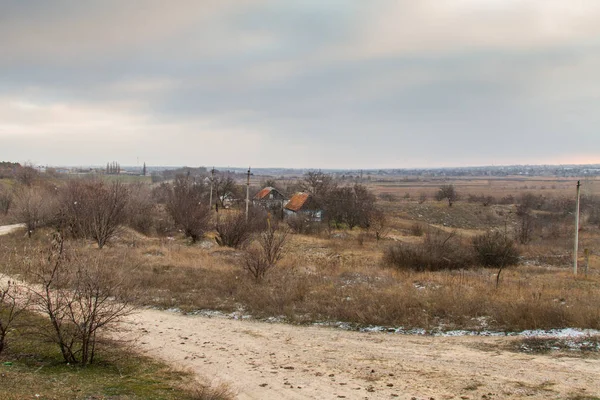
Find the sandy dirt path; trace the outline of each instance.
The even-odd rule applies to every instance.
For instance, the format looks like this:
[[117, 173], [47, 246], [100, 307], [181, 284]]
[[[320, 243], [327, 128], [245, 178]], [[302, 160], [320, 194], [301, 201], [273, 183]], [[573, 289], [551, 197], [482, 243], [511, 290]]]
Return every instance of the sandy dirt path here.
[[137, 338], [136, 344], [150, 355], [165, 360], [173, 365], [188, 368], [214, 382], [225, 382], [237, 393], [239, 399], [413, 399], [497, 399], [518, 398], [541, 399], [564, 399], [573, 396], [600, 396], [600, 360], [596, 358], [580, 358], [561, 356], [520, 354], [507, 350], [508, 345], [516, 338], [498, 337], [438, 337], [406, 336], [388, 333], [360, 333], [320, 327], [302, 327], [245, 320], [234, 320], [221, 317], [187, 316], [176, 313], [153, 310], [143, 310], [130, 318], [128, 327]]
[[6, 235], [12, 232], [22, 228], [26, 228], [26, 225], [24, 224], [14, 224], [12, 225], [8, 225], [0, 226], [0, 236], [2, 235]]

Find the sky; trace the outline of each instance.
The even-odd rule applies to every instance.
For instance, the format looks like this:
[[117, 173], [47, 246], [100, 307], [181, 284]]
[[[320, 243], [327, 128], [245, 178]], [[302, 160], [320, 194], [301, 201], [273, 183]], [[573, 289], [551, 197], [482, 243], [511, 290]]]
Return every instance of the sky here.
[[275, 167], [302, 168], [414, 168], [521, 164], [573, 164], [600, 163], [600, 0], [247, 0], [137, 0], [90, 0], [84, 1], [0, 0], [0, 160], [49, 165], [103, 165], [112, 160], [124, 165]]

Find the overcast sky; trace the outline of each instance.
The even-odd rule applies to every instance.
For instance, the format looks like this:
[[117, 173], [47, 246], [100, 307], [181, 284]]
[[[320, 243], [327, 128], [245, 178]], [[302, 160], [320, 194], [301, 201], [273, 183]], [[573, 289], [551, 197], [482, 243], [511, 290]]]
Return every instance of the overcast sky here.
[[105, 0], [92, 1], [0, 0], [0, 160], [56, 165], [102, 165], [114, 160], [124, 165], [157, 165], [343, 168], [389, 168], [521, 164], [600, 163], [600, 0], [299, 0], [295, 1]]

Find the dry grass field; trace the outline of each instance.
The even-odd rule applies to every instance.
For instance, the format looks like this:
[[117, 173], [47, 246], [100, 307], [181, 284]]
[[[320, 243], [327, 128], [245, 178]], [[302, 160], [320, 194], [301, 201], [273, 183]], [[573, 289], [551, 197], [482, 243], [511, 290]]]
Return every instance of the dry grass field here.
[[[598, 203], [589, 200], [600, 193], [598, 181], [584, 181], [583, 194], [585, 200], [579, 233], [579, 274], [572, 272], [574, 179], [501, 179], [411, 180], [382, 178], [364, 182], [378, 197], [377, 205], [386, 217], [384, 227], [366, 229], [322, 226], [310, 234], [289, 233], [282, 260], [259, 282], [244, 269], [246, 251], [218, 245], [214, 229], [194, 244], [175, 228], [160, 208], [151, 214], [168, 230], [144, 234], [124, 226], [101, 250], [95, 241], [71, 238], [65, 241], [67, 258], [99, 261], [113, 276], [125, 276], [124, 288], [142, 311], [130, 322], [139, 348], [170, 363], [186, 366], [203, 375], [215, 380], [194, 395], [195, 388], [180, 386], [189, 379], [158, 364], [120, 357], [127, 349], [103, 349], [103, 362], [81, 369], [69, 369], [58, 359], [55, 348], [35, 344], [25, 336], [9, 336], [9, 346], [1, 360], [15, 361], [7, 382], [15, 398], [27, 398], [28, 393], [13, 388], [20, 387], [45, 393], [47, 398], [60, 398], [65, 383], [73, 389], [72, 399], [85, 393], [103, 398], [146, 398], [150, 387], [157, 398], [232, 398], [231, 387], [245, 398], [286, 398], [291, 380], [298, 380], [305, 393], [292, 398], [316, 398], [320, 394], [353, 397], [353, 390], [365, 390], [374, 398], [386, 398], [399, 393], [447, 399], [457, 395], [546, 398], [551, 393], [575, 399], [595, 399], [586, 388], [595, 387], [592, 380], [550, 385], [545, 374], [513, 373], [523, 356], [567, 377], [571, 369], [564, 369], [553, 356], [574, 357], [569, 343], [561, 339], [520, 339], [509, 335], [514, 332], [571, 328], [600, 330], [600, 229]], [[390, 248], [424, 248], [430, 240], [452, 241], [460, 253], [432, 251], [443, 263], [472, 253], [474, 238], [492, 230], [518, 240], [524, 219], [518, 205], [526, 201], [535, 205], [525, 213], [532, 223], [526, 241], [514, 240], [519, 256], [517, 265], [504, 268], [486, 268], [471, 259], [450, 269], [407, 268], [390, 260]], [[27, 270], [48, 256], [55, 231], [52, 227], [38, 227], [29, 239], [23, 228], [0, 238], [0, 273], [28, 280]], [[454, 376], [455, 371], [423, 376], [423, 368], [438, 372], [458, 354], [467, 355], [475, 366], [490, 350], [502, 357], [502, 366], [480, 365], [495, 372], [472, 380], [475, 370], [463, 371], [466, 376]], [[569, 362], [582, 371], [592, 370], [598, 352], [597, 337], [578, 339], [590, 347]], [[322, 325], [372, 333], [343, 332], [344, 350], [337, 358], [319, 358], [319, 352], [298, 356], [309, 345], [338, 351], [343, 336], [338, 329], [325, 330], [309, 325]], [[440, 186], [451, 183], [460, 196], [453, 205], [433, 199]], [[510, 337], [434, 338], [427, 336], [458, 331], [484, 335], [506, 332]], [[267, 366], [279, 371], [293, 353], [302, 370], [288, 372], [284, 383]], [[59, 378], [53, 384], [33, 384], [39, 367]], [[276, 351], [268, 346], [281, 330], [287, 332]], [[240, 325], [238, 319], [289, 324]], [[373, 336], [375, 332], [418, 333], [414, 336], [395, 335]], [[341, 389], [332, 373], [353, 384]], [[235, 335], [223, 337], [223, 329], [241, 334], [243, 340]], [[387, 356], [389, 345], [397, 349], [394, 357]], [[414, 375], [396, 374], [397, 369], [413, 371]], [[437, 360], [442, 347], [447, 361]], [[9, 213], [4, 219], [9, 223], [16, 222]], [[424, 355], [420, 346], [426, 346], [431, 355]], [[355, 360], [346, 368], [340, 367], [349, 359]], [[222, 375], [227, 386], [218, 386]], [[180, 311], [166, 314], [156, 310]], [[38, 351], [25, 350], [33, 345]]]
[[[453, 180], [461, 199], [451, 207], [442, 201], [416, 199], [421, 191], [433, 193], [440, 184], [438, 179], [426, 182], [398, 181], [371, 182], [368, 186], [373, 192], [392, 194], [394, 198], [385, 197], [378, 202], [388, 216], [386, 235], [382, 240], [376, 240], [371, 232], [356, 228], [352, 230], [325, 230], [315, 235], [291, 234], [284, 259], [264, 282], [256, 283], [242, 270], [242, 251], [216, 245], [210, 234], [199, 244], [191, 245], [182, 237], [148, 237], [131, 230], [123, 230], [113, 245], [99, 251], [91, 243], [80, 241], [69, 242], [74, 251], [101, 254], [115, 268], [128, 270], [132, 290], [142, 288], [136, 300], [140, 306], [181, 309], [186, 312], [212, 310], [297, 323], [346, 323], [353, 327], [378, 326], [409, 329], [420, 328], [430, 331], [459, 329], [509, 331], [571, 327], [600, 329], [600, 226], [588, 222], [583, 216], [580, 235], [581, 267], [577, 277], [572, 274], [572, 214], [538, 212], [545, 222], [530, 243], [519, 246], [522, 257], [519, 265], [504, 270], [496, 288], [497, 269], [473, 268], [450, 271], [419, 272], [395, 268], [384, 263], [383, 255], [386, 248], [397, 243], [420, 243], [426, 231], [456, 232], [465, 243], [474, 236], [492, 228], [511, 233], [518, 224], [514, 204], [483, 205], [465, 200], [469, 194], [518, 197], [528, 190], [555, 199], [573, 192], [573, 179], [509, 179]], [[29, 241], [20, 234], [0, 238], [2, 264], [16, 274], [31, 252], [41, 251], [47, 243], [49, 232], [42, 230]], [[584, 193], [598, 194], [598, 181], [587, 181]], [[590, 249], [587, 273], [583, 271], [583, 248]]]

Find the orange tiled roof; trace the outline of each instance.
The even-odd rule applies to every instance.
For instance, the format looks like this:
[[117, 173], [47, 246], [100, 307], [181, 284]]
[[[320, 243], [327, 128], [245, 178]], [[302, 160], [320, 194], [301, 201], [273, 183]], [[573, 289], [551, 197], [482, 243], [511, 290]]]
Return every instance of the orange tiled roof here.
[[294, 194], [285, 207], [287, 209], [296, 212], [300, 210], [304, 205], [306, 203], [310, 196], [308, 193], [301, 192]]

